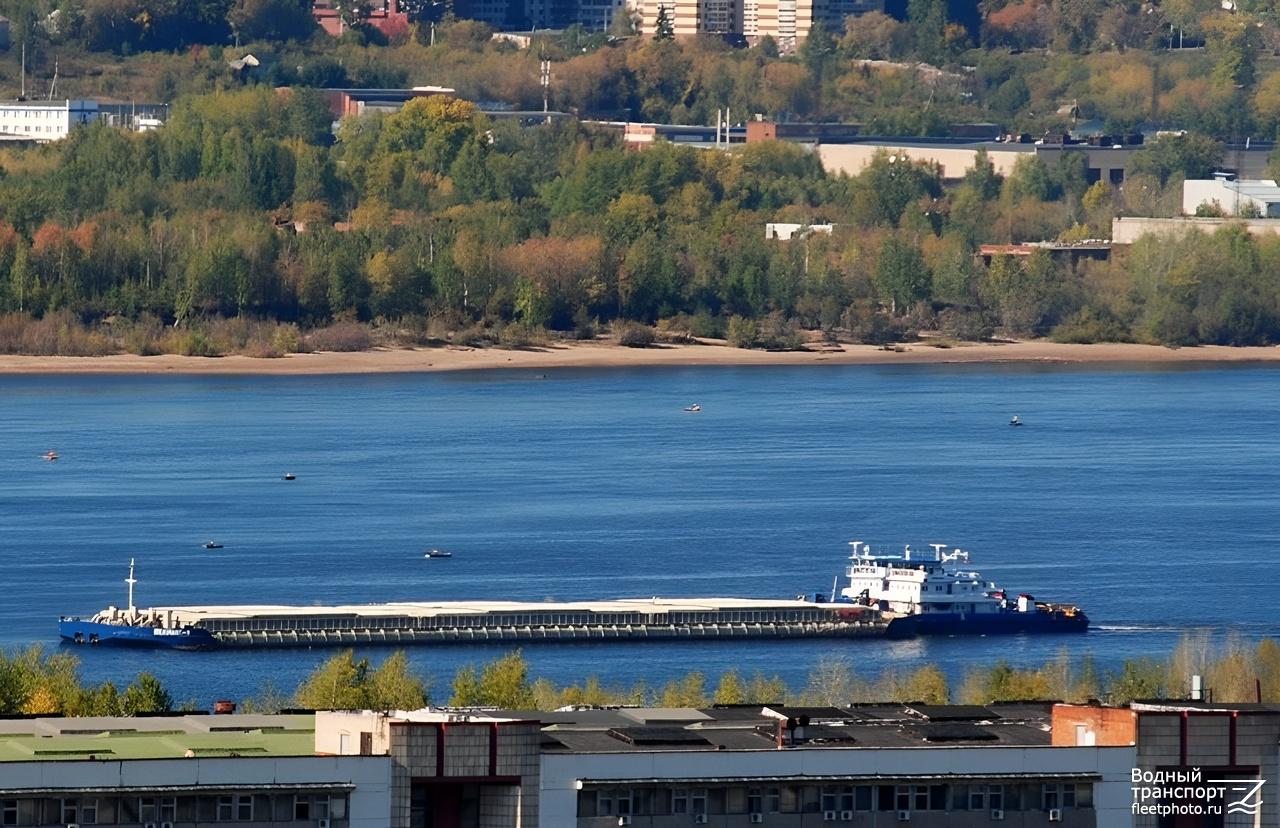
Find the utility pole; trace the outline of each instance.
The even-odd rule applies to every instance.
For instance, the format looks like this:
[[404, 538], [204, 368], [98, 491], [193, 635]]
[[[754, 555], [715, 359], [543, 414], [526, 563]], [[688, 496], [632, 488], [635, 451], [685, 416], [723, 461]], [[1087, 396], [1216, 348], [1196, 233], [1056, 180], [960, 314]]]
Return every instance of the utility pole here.
[[[541, 62], [541, 84], [543, 88], [543, 110], [544, 114], [549, 112], [549, 89], [551, 60], [543, 58]], [[549, 115], [546, 122], [550, 122]]]

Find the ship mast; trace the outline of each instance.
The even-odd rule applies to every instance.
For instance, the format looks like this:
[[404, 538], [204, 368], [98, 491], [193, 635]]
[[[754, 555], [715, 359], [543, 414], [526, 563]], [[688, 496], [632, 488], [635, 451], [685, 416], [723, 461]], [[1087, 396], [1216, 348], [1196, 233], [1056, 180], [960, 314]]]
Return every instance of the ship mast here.
[[137, 582], [134, 576], [134, 559], [131, 558], [129, 576], [126, 580], [128, 587], [128, 591], [129, 601], [128, 606], [131, 613], [135, 611], [133, 592], [134, 586]]

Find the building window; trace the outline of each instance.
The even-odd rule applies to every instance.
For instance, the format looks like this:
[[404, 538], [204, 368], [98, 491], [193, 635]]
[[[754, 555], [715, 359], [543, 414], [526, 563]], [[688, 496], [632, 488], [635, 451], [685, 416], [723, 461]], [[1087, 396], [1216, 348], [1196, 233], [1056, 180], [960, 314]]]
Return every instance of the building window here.
[[979, 811], [988, 809], [1001, 811], [1004, 807], [1004, 785], [970, 785], [968, 786], [957, 786], [954, 798], [954, 808], [958, 810], [968, 810]]
[[672, 796], [671, 814], [707, 814], [708, 791], [704, 788], [698, 789], [673, 789]]
[[919, 811], [944, 809], [946, 799], [945, 786], [909, 785], [898, 785], [895, 789], [895, 795], [894, 800], [895, 810], [904, 811], [914, 810]]
[[747, 811], [750, 813], [763, 813], [763, 789], [759, 788], [749, 788], [747, 792]]
[[1049, 783], [1042, 786], [1042, 806], [1045, 811], [1062, 808], [1076, 808], [1076, 787], [1074, 783]]
[[217, 798], [217, 821], [253, 821], [253, 797], [249, 795], [224, 795]]
[[622, 815], [629, 815], [639, 812], [633, 806], [633, 800], [632, 791], [628, 789], [618, 789], [614, 790], [600, 790], [597, 794], [597, 816]]
[[313, 796], [301, 795], [294, 795], [294, 820], [327, 819], [330, 815], [330, 798], [326, 795]]
[[3, 800], [0, 810], [0, 825], [9, 826], [14, 826], [18, 825], [18, 800]]

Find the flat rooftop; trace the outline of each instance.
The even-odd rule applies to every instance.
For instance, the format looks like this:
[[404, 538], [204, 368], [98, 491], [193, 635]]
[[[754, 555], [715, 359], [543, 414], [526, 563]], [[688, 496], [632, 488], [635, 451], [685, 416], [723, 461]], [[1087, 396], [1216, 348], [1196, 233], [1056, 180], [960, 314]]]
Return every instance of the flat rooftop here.
[[103, 760], [182, 758], [190, 754], [196, 757], [250, 756], [258, 757], [315, 756], [315, 717], [311, 715], [194, 715], [150, 717], [87, 717], [0, 719], [0, 762]]

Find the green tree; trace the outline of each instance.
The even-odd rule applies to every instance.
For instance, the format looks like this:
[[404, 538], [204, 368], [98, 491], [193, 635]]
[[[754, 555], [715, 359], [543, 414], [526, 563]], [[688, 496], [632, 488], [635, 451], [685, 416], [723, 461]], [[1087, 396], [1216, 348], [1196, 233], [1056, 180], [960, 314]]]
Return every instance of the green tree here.
[[368, 674], [366, 690], [366, 707], [376, 710], [416, 710], [426, 707], [429, 703], [428, 688], [422, 677], [409, 668], [407, 657], [403, 650], [397, 650], [376, 669]]
[[357, 710], [366, 708], [366, 697], [364, 685], [367, 680], [369, 669], [368, 659], [354, 660], [354, 650], [346, 650], [322, 663], [294, 693], [295, 703], [301, 708], [320, 710]]
[[1183, 135], [1168, 135], [1160, 137], [1132, 154], [1126, 172], [1126, 180], [1131, 180], [1134, 175], [1152, 175], [1163, 187], [1174, 174], [1180, 173], [1187, 179], [1207, 179], [1223, 163], [1225, 148], [1223, 144], [1206, 136], [1190, 133]]
[[674, 38], [673, 24], [671, 18], [671, 12], [668, 4], [662, 3], [659, 6], [655, 24], [655, 29], [653, 37], [654, 41], [668, 41]]
[[478, 675], [473, 664], [458, 669], [452, 684], [452, 695], [449, 702], [449, 706], [486, 706], [512, 710], [534, 709], [536, 702], [532, 685], [528, 677], [529, 665], [519, 649], [485, 664]]
[[664, 687], [656, 701], [656, 706], [667, 708], [695, 708], [708, 706], [709, 700], [706, 693], [706, 683], [704, 674], [697, 670], [687, 673], [683, 678], [670, 680]]
[[736, 670], [729, 670], [721, 675], [713, 699], [713, 703], [719, 705], [734, 705], [744, 703], [746, 700], [740, 677]]
[[901, 238], [899, 234], [893, 234], [886, 238], [880, 249], [874, 279], [882, 294], [891, 301], [894, 313], [906, 312], [917, 303], [930, 297], [932, 288], [932, 276], [924, 261], [919, 246]]
[[135, 715], [142, 713], [171, 712], [174, 708], [173, 699], [158, 678], [147, 672], [142, 672], [125, 690], [120, 701], [121, 712], [125, 715]]
[[1164, 665], [1149, 657], [1144, 657], [1137, 659], [1124, 659], [1120, 675], [1110, 675], [1108, 701], [1111, 705], [1124, 705], [1135, 699], [1156, 699], [1165, 697], [1164, 675], [1165, 671]]

